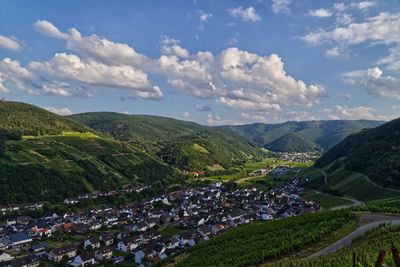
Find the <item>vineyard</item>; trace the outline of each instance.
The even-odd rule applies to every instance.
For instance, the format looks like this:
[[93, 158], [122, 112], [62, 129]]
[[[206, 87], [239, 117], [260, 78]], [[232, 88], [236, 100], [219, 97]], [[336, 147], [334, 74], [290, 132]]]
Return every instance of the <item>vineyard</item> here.
[[253, 265], [261, 263], [271, 259], [275, 259], [304, 247], [320, 240], [325, 236], [345, 226], [353, 219], [353, 215], [347, 210], [340, 210], [338, 211], [328, 211], [311, 214], [302, 215], [285, 219], [263, 223], [254, 223], [230, 230], [222, 235], [200, 244], [182, 255], [180, 255], [171, 262], [171, 265], [180, 266], [242, 266]]
[[380, 251], [385, 251], [386, 256], [384, 258], [382, 266], [396, 266], [392, 255], [391, 246], [394, 245], [398, 247], [400, 246], [400, 226], [395, 226], [387, 224], [383, 224], [368, 231], [361, 236], [353, 240], [351, 247], [342, 249], [332, 254], [311, 259], [277, 263], [275, 266], [283, 267], [302, 266], [306, 267], [310, 266], [317, 267], [337, 266], [344, 267], [363, 266], [361, 267], [375, 266]]

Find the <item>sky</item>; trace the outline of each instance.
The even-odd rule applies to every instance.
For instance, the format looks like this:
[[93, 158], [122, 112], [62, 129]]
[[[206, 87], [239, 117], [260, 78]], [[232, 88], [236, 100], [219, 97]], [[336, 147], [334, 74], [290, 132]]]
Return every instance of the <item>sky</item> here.
[[400, 0], [371, 1], [267, 0], [239, 1], [207, 0], [156, 1], [100, 0], [38, 1], [2, 0], [0, 4], [0, 96], [8, 100], [30, 103], [62, 115], [95, 111], [110, 111], [131, 114], [151, 114], [198, 122], [206, 125], [243, 124], [257, 122], [274, 123], [287, 121], [345, 119], [389, 120], [400, 116]]

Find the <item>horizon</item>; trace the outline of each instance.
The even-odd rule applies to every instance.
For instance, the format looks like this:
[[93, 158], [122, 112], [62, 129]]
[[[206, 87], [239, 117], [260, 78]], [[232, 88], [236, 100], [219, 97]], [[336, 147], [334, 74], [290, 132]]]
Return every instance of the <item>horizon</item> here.
[[367, 120], [387, 121], [399, 117], [400, 103], [399, 49], [400, 45], [400, 5], [399, 1], [329, 1], [321, 2], [277, 0], [255, 1], [172, 1], [159, 3], [122, 1], [94, 3], [78, 1], [58, 2], [2, 1], [0, 12], [0, 96], [8, 100], [30, 103], [61, 115], [68, 115], [105, 110], [118, 113], [162, 116], [211, 126], [262, 123], [273, 124], [294, 121]]

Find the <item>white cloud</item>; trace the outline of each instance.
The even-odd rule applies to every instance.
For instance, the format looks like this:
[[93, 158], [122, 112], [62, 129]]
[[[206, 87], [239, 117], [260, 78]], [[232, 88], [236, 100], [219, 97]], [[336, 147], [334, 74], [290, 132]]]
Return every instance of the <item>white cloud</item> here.
[[145, 56], [138, 53], [131, 47], [129, 45], [121, 43], [116, 43], [100, 37], [94, 34], [89, 36], [82, 36], [80, 32], [74, 28], [69, 29], [67, 32], [62, 32], [50, 22], [43, 20], [38, 20], [34, 25], [37, 30], [50, 37], [67, 41], [67, 48], [77, 53], [81, 56], [93, 57], [96, 60], [106, 64], [142, 64], [147, 60]]
[[55, 113], [59, 115], [65, 116], [67, 115], [71, 115], [74, 113], [67, 107], [63, 107], [59, 108], [55, 107], [44, 107], [44, 109], [53, 113]]
[[43, 74], [54, 77], [86, 83], [86, 84], [113, 88], [114, 87], [130, 90], [138, 96], [145, 98], [153, 98], [158, 99], [163, 96], [160, 90], [157, 86], [152, 86], [148, 79], [147, 74], [140, 70], [128, 65], [117, 66], [107, 65], [104, 64], [91, 59], [82, 59], [78, 56], [64, 53], [56, 53], [54, 57], [49, 62], [31, 62], [29, 65], [30, 69]]
[[334, 8], [338, 11], [340, 12], [346, 10], [347, 8], [347, 6], [342, 2], [338, 3], [334, 3]]
[[289, 7], [291, 1], [289, 0], [272, 0], [271, 10], [275, 13], [291, 14], [291, 11]]
[[339, 47], [334, 47], [334, 48], [326, 50], [325, 52], [325, 56], [330, 57], [340, 57], [342, 55], [341, 50]]
[[361, 10], [365, 11], [366, 10], [367, 10], [372, 7], [376, 5], [376, 2], [374, 1], [360, 1], [362, 2], [355, 3], [351, 3], [351, 7]]
[[353, 18], [351, 14], [345, 13], [338, 13], [336, 16], [336, 22], [340, 25], [348, 25], [353, 22]]
[[244, 21], [249, 21], [253, 22], [260, 21], [261, 19], [261, 18], [257, 13], [254, 7], [243, 8], [241, 5], [240, 7], [234, 8], [228, 10], [229, 14], [237, 18], [239, 18], [243, 20]]
[[11, 91], [9, 86], [14, 86], [19, 89], [24, 90], [31, 91], [26, 85], [32, 81], [34, 75], [30, 71], [23, 67], [21, 65], [18, 61], [8, 58], [4, 58], [0, 63], [0, 92], [7, 93]]
[[337, 105], [336, 108], [336, 115], [334, 114], [329, 116], [330, 119], [356, 119], [377, 120], [388, 120], [393, 119], [394, 116], [375, 115], [372, 113], [374, 110], [373, 108], [364, 106], [353, 107], [349, 107]]
[[3, 48], [14, 51], [19, 51], [22, 47], [17, 41], [2, 35], [0, 35], [0, 48]]
[[166, 37], [168, 36], [163, 36], [161, 42], [162, 46], [161, 48], [161, 52], [166, 55], [174, 55], [178, 57], [187, 58], [189, 55], [189, 51], [186, 49], [182, 48], [179, 44], [180, 42], [177, 40], [172, 38]]
[[59, 96], [65, 97], [72, 96], [72, 92], [68, 89], [68, 86], [64, 86], [59, 84], [43, 84], [42, 89], [44, 94]]
[[398, 44], [388, 50], [388, 55], [379, 59], [377, 62], [377, 64], [382, 65], [386, 65], [387, 69], [390, 70], [396, 71], [400, 70], [400, 41]]
[[326, 31], [322, 29], [312, 32], [301, 38], [310, 44], [320, 44], [326, 42], [337, 42], [343, 44], [347, 44], [351, 45], [358, 44], [368, 41], [378, 44], [391, 44], [400, 42], [400, 13], [392, 14], [384, 12], [376, 16], [368, 18], [363, 22], [357, 23], [352, 23], [344, 27], [337, 27], [330, 31]]
[[311, 10], [309, 13], [310, 16], [324, 18], [332, 16], [332, 12], [327, 9], [320, 8], [322, 9]]
[[370, 94], [379, 97], [383, 98], [396, 99], [400, 99], [400, 79], [390, 76], [383, 76], [383, 72], [377, 67], [366, 70], [362, 70], [343, 73], [344, 81], [347, 83], [360, 86]]
[[219, 124], [223, 124], [224, 122], [222, 118], [220, 116], [216, 115], [208, 114], [207, 119], [207, 123], [211, 125]]

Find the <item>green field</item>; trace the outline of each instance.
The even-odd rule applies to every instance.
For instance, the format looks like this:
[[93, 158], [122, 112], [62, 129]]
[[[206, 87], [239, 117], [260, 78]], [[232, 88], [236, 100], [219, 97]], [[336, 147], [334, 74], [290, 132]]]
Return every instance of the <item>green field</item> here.
[[160, 233], [163, 238], [169, 238], [179, 234], [181, 234], [186, 231], [187, 231], [187, 229], [174, 227], [172, 228], [168, 227], [161, 230]]
[[329, 194], [318, 192], [311, 190], [309, 190], [304, 192], [300, 195], [305, 199], [314, 201], [318, 203], [323, 207], [328, 209], [333, 207], [352, 204], [353, 202], [347, 199], [341, 197], [337, 197]]

